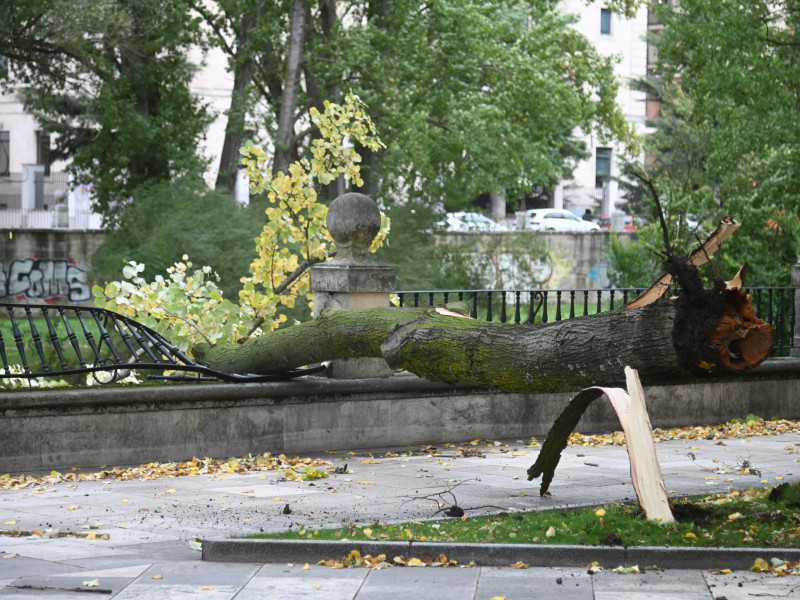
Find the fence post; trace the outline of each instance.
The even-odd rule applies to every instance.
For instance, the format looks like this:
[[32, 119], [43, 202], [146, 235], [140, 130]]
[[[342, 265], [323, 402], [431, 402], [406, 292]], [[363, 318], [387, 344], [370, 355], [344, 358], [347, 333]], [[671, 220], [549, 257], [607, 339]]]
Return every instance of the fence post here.
[[791, 279], [794, 290], [794, 309], [795, 319], [793, 335], [793, 342], [790, 354], [793, 357], [800, 358], [800, 253], [794, 266], [793, 264]]
[[[369, 247], [380, 229], [381, 219], [379, 207], [370, 197], [357, 193], [347, 193], [335, 199], [328, 210], [327, 227], [335, 243], [337, 254], [332, 260], [313, 266], [310, 271], [310, 288], [314, 295], [314, 316], [318, 315], [327, 302], [334, 301], [345, 309], [388, 307], [390, 303], [390, 293], [395, 290], [396, 274], [392, 267], [376, 263], [369, 255]], [[382, 358], [351, 358], [332, 361], [330, 371], [332, 377], [340, 379], [391, 377], [393, 372]]]

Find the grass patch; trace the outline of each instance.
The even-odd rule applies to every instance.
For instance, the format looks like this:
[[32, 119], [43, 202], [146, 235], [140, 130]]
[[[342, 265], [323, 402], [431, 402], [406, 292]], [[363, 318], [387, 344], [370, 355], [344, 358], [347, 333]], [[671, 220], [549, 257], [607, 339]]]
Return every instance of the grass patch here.
[[800, 531], [800, 484], [784, 485], [774, 488], [759, 488], [715, 494], [673, 499], [673, 513], [677, 522], [668, 525], [646, 520], [638, 504], [620, 503], [572, 509], [499, 514], [479, 517], [466, 516], [442, 520], [396, 524], [376, 523], [367, 526], [355, 525], [334, 529], [291, 529], [283, 533], [251, 535], [247, 538], [272, 539], [305, 539], [351, 541], [380, 540], [410, 540], [451, 542], [556, 544], [602, 546], [742, 547], [796, 548]]

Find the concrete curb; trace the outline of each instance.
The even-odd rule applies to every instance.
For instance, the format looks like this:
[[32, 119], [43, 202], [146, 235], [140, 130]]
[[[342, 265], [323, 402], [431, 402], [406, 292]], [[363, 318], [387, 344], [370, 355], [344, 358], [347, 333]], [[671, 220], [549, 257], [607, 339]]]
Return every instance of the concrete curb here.
[[596, 561], [604, 568], [613, 568], [622, 565], [654, 566], [671, 569], [725, 569], [748, 570], [758, 557], [768, 561], [773, 557], [792, 562], [800, 561], [800, 548], [787, 549], [765, 548], [687, 548], [665, 547], [604, 547], [556, 545], [443, 543], [410, 541], [361, 542], [241, 539], [203, 539], [202, 560], [213, 562], [277, 563], [316, 562], [345, 556], [355, 549], [363, 555], [385, 554], [389, 559], [396, 556], [421, 558], [427, 555], [436, 557], [442, 554], [462, 566], [473, 561], [480, 566], [507, 566], [521, 561], [533, 567], [581, 567]]

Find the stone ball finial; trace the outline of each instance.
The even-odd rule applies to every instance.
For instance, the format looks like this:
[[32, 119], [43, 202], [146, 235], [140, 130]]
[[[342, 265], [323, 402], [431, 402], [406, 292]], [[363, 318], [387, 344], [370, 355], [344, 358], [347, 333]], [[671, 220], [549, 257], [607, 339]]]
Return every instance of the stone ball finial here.
[[380, 210], [374, 200], [368, 196], [358, 193], [346, 193], [336, 198], [329, 207], [326, 223], [337, 249], [336, 262], [348, 261], [369, 262], [369, 247], [380, 230], [381, 222]]

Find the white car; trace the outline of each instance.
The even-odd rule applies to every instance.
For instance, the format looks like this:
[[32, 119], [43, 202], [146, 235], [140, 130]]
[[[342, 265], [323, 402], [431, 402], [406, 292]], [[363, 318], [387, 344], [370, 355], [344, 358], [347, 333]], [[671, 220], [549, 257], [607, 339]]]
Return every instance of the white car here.
[[599, 225], [590, 221], [585, 221], [568, 210], [560, 209], [538, 209], [526, 211], [527, 225], [527, 229], [551, 232], [577, 232], [581, 233], [601, 231]]
[[444, 220], [437, 223], [435, 228], [440, 231], [457, 232], [503, 232], [508, 231], [506, 227], [481, 214], [472, 212], [462, 212], [447, 213]]

